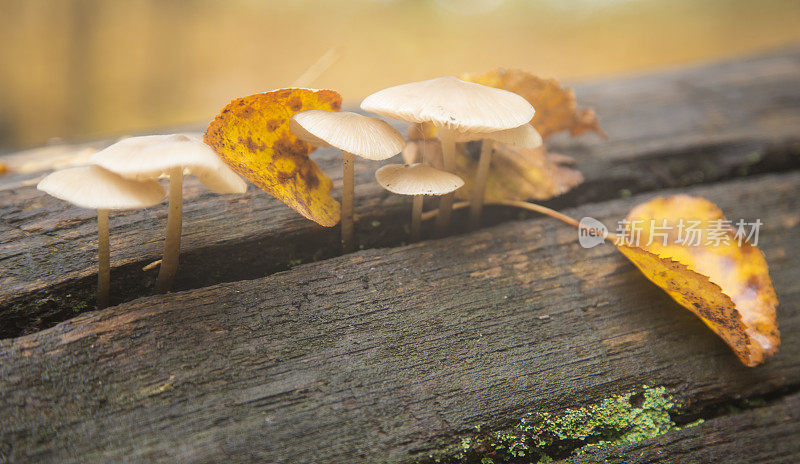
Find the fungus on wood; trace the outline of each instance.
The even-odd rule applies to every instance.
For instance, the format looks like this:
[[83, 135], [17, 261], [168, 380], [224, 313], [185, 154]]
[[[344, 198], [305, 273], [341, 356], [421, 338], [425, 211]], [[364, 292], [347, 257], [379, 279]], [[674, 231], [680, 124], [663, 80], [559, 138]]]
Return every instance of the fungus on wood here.
[[[442, 144], [444, 170], [453, 173], [455, 169], [455, 140], [468, 134], [482, 134], [516, 128], [530, 122], [535, 111], [532, 105], [521, 96], [511, 92], [465, 81], [452, 77], [441, 77], [434, 79], [395, 86], [373, 93], [362, 101], [361, 108], [384, 116], [414, 123], [430, 123], [437, 127], [437, 134]], [[450, 218], [454, 196], [449, 194], [442, 197], [437, 223], [437, 233], [442, 236], [449, 227]]]
[[417, 164], [410, 166], [392, 164], [380, 168], [375, 175], [377, 181], [385, 189], [396, 194], [413, 196], [411, 231], [412, 240], [416, 241], [420, 238], [423, 201], [423, 195], [430, 195], [439, 196], [451, 193], [464, 185], [464, 181], [456, 175], [422, 164]]
[[194, 175], [209, 189], [219, 194], [242, 193], [246, 192], [246, 183], [223, 162], [212, 149], [198, 138], [182, 134], [142, 136], [126, 138], [91, 156], [90, 161], [123, 176], [138, 179], [150, 179], [165, 176], [170, 178], [169, 193], [169, 202], [164, 253], [155, 288], [160, 294], [170, 291], [178, 266], [182, 225], [182, 182], [185, 171]]
[[162, 201], [166, 193], [157, 181], [149, 180], [139, 181], [125, 178], [98, 166], [87, 166], [66, 169], [53, 172], [40, 181], [36, 188], [55, 197], [69, 202], [79, 207], [97, 210], [98, 222], [98, 274], [97, 307], [103, 308], [109, 305], [110, 283], [109, 216], [109, 210], [124, 210], [145, 208], [157, 204]]
[[292, 132], [303, 141], [317, 147], [333, 147], [342, 151], [343, 167], [343, 185], [341, 219], [341, 239], [344, 253], [351, 252], [355, 249], [353, 212], [354, 208], [354, 155], [370, 160], [382, 161], [398, 154], [405, 147], [405, 140], [401, 134], [384, 121], [350, 112], [334, 112], [315, 109], [296, 113], [289, 122]]
[[484, 202], [484, 198], [493, 152], [494, 142], [526, 148], [536, 148], [542, 145], [542, 137], [531, 124], [525, 124], [515, 128], [500, 131], [485, 133], [461, 133], [457, 135], [456, 142], [467, 142], [477, 140], [482, 140], [481, 149], [470, 201], [469, 226], [473, 231], [478, 228]]

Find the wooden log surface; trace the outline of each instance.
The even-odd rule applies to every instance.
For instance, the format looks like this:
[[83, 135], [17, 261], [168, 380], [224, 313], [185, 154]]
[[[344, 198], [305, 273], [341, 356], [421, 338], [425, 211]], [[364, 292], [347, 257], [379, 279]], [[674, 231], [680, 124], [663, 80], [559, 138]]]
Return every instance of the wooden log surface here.
[[[618, 197], [621, 191], [633, 193], [714, 181], [761, 172], [774, 172], [800, 165], [800, 86], [796, 78], [800, 71], [800, 50], [794, 49], [778, 54], [661, 74], [577, 86], [580, 104], [596, 108], [609, 140], [588, 136], [575, 140], [557, 136], [553, 150], [575, 156], [586, 179], [585, 184], [550, 204], [560, 208]], [[68, 206], [28, 186], [20, 187], [19, 179], [3, 181], [0, 176], [0, 295], [0, 338], [40, 330], [94, 305], [96, 228], [95, 212]], [[338, 228], [324, 229], [306, 220], [275, 199], [252, 187], [244, 196], [217, 196], [203, 189], [192, 177], [186, 183], [181, 265], [176, 290], [196, 288], [220, 282], [254, 278], [288, 268], [292, 263], [313, 261], [339, 255]], [[161, 257], [167, 205], [152, 209], [114, 214], [111, 219], [112, 275], [116, 302], [126, 301], [151, 292], [157, 269], [143, 273], [142, 267]], [[409, 201], [381, 190], [373, 180], [376, 163], [358, 162], [357, 167], [357, 239], [363, 248], [398, 245], [407, 239]], [[313, 157], [335, 181], [337, 196], [341, 181], [339, 154], [321, 149]], [[488, 224], [516, 217], [515, 213], [487, 217]]]
[[[566, 458], [582, 462], [718, 461], [751, 462], [746, 452], [770, 462], [793, 462], [799, 450], [786, 436], [796, 435], [800, 378], [800, 284], [796, 244], [800, 241], [796, 129], [800, 116], [800, 52], [795, 50], [760, 58], [579, 87], [580, 101], [597, 108], [610, 140], [560, 141], [561, 152], [576, 154], [588, 183], [563, 201], [572, 216], [591, 215], [611, 225], [636, 204], [655, 195], [683, 192], [710, 197], [732, 218], [764, 221], [759, 246], [765, 252], [781, 303], [778, 314], [784, 342], [777, 356], [756, 370], [742, 367], [728, 348], [697, 319], [654, 286], [609, 245], [582, 250], [573, 229], [545, 219], [508, 220], [517, 213], [497, 214], [494, 226], [473, 233], [402, 246], [405, 203], [366, 183], [374, 166], [359, 166], [362, 231], [375, 229], [367, 250], [335, 257], [336, 230], [317, 229], [257, 191], [241, 197], [214, 197], [193, 186], [187, 192], [183, 288], [192, 289], [164, 296], [151, 296], [73, 318], [46, 330], [0, 341], [0, 462], [404, 462], [421, 460], [482, 430], [502, 430], [529, 412], [557, 413], [647, 385], [663, 386], [680, 404], [674, 417], [703, 417], [712, 408], [745, 398], [767, 398], [760, 408], [714, 415], [706, 423], [637, 443]], [[2, 189], [4, 316], [21, 330], [39, 328], [13, 311], [46, 307], [45, 298], [69, 302], [66, 292], [83, 291], [93, 283], [93, 216], [51, 200], [29, 188], [12, 185]], [[160, 241], [141, 237], [163, 226], [161, 210], [115, 216], [115, 279], [138, 275], [125, 300], [149, 285], [137, 269], [158, 255]], [[338, 180], [335, 157], [321, 152], [319, 162]], [[280, 258], [314, 261], [277, 273]], [[621, 188], [644, 194], [616, 200]]]
[[[576, 244], [574, 229], [542, 219], [508, 223], [467, 235], [394, 248], [369, 250], [304, 265], [259, 279], [224, 284], [164, 296], [146, 297], [117, 307], [80, 316], [42, 332], [4, 341], [0, 353], [0, 388], [5, 418], [2, 440], [19, 459], [59, 462], [150, 461], [242, 462], [263, 459], [272, 462], [392, 462], [425, 456], [477, 426], [493, 429], [530, 411], [553, 411], [584, 404], [645, 384], [666, 386], [690, 409], [736, 397], [762, 395], [800, 385], [800, 280], [796, 279], [800, 258], [796, 253], [800, 174], [793, 172], [688, 189], [690, 193], [710, 198], [733, 217], [760, 218], [765, 224], [759, 245], [767, 256], [780, 300], [781, 352], [765, 366], [753, 369], [741, 366], [729, 349], [698, 320], [650, 283], [610, 245], [584, 250]], [[590, 214], [608, 223], [624, 216], [631, 206], [645, 199], [638, 196], [568, 211], [573, 215]]]

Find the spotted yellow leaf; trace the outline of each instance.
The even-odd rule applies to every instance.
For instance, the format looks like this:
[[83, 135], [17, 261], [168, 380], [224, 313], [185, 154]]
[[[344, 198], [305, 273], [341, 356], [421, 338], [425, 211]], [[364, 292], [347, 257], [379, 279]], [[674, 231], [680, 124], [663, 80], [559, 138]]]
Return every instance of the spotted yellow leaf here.
[[297, 112], [313, 109], [339, 111], [342, 97], [335, 91], [292, 88], [251, 95], [234, 100], [210, 123], [204, 137], [205, 142], [212, 147], [231, 168], [268, 193], [282, 201], [305, 217], [327, 227], [337, 224], [340, 217], [340, 204], [329, 194], [333, 184], [330, 179], [308, 156], [315, 149], [297, 138], [289, 129], [288, 121]]

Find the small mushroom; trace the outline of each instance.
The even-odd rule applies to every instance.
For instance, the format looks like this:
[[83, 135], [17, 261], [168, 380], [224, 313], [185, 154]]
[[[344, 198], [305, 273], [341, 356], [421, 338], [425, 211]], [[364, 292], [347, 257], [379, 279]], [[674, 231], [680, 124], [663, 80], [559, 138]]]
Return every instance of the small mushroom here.
[[125, 178], [98, 166], [88, 166], [71, 168], [53, 172], [40, 181], [36, 188], [55, 197], [69, 202], [79, 207], [97, 210], [98, 224], [98, 276], [97, 307], [103, 308], [109, 305], [110, 276], [109, 247], [109, 210], [127, 210], [144, 208], [155, 205], [163, 200], [166, 193], [157, 181], [149, 180], [139, 181]]
[[90, 161], [125, 177], [140, 179], [150, 179], [165, 176], [169, 176], [169, 203], [164, 253], [155, 288], [160, 294], [170, 290], [178, 267], [182, 222], [182, 182], [185, 171], [195, 175], [208, 189], [220, 194], [246, 192], [246, 183], [224, 163], [212, 149], [198, 138], [182, 134], [170, 134], [133, 137], [124, 139], [91, 156]]
[[383, 120], [349, 112], [333, 112], [321, 110], [309, 110], [295, 114], [289, 123], [292, 131], [298, 138], [314, 146], [323, 147], [333, 147], [342, 151], [343, 165], [343, 184], [341, 222], [341, 239], [344, 252], [351, 252], [355, 249], [353, 212], [354, 208], [354, 155], [370, 160], [379, 161], [387, 159], [399, 153], [406, 144], [402, 135]]
[[[362, 101], [361, 108], [384, 116], [416, 123], [429, 122], [438, 128], [437, 134], [442, 143], [443, 167], [447, 172], [455, 172], [455, 148], [456, 138], [468, 134], [482, 134], [516, 128], [530, 122], [534, 114], [534, 109], [529, 102], [519, 95], [508, 91], [461, 80], [454, 77], [441, 77], [429, 80], [400, 85], [381, 90], [368, 96]], [[437, 223], [437, 230], [440, 235], [447, 231], [449, 224], [453, 201], [453, 195], [449, 194], [442, 197]]]
[[458, 176], [423, 164], [415, 164], [410, 166], [394, 164], [384, 166], [377, 170], [375, 176], [379, 184], [385, 189], [393, 193], [403, 195], [413, 195], [412, 219], [411, 224], [411, 235], [413, 240], [419, 240], [420, 236], [423, 195], [432, 195], [439, 196], [451, 193], [464, 185], [464, 181]]
[[479, 224], [484, 201], [484, 197], [493, 150], [494, 142], [526, 148], [536, 148], [543, 144], [541, 135], [530, 123], [518, 127], [500, 131], [485, 133], [459, 133], [456, 138], [456, 142], [467, 142], [477, 140], [482, 140], [480, 155], [474, 181], [470, 205], [469, 222], [470, 229], [476, 229]]

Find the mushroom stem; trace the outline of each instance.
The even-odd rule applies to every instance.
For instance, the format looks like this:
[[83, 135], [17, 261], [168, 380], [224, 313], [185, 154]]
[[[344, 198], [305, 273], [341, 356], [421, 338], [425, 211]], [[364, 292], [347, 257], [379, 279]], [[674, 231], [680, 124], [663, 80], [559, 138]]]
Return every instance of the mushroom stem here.
[[479, 226], [484, 201], [484, 197], [493, 150], [493, 141], [489, 139], [483, 139], [482, 144], [481, 151], [476, 173], [475, 182], [473, 186], [470, 209], [469, 220], [469, 224], [470, 230], [476, 230]]
[[414, 162], [415, 163], [432, 164], [428, 158], [429, 158], [426, 144], [424, 139], [417, 144], [418, 149], [417, 158]]
[[354, 243], [354, 222], [353, 218], [354, 202], [354, 155], [346, 151], [342, 151], [343, 163], [343, 188], [341, 218], [341, 241], [344, 254], [353, 252], [355, 248]]
[[423, 207], [423, 195], [414, 195], [413, 200], [412, 214], [411, 227], [411, 237], [413, 241], [418, 241], [421, 236], [421, 219]]
[[109, 209], [97, 209], [98, 235], [98, 276], [97, 299], [97, 308], [101, 309], [109, 306], [110, 280], [110, 260], [109, 237]]
[[[455, 137], [449, 129], [443, 128], [438, 128], [438, 135], [442, 145], [443, 163], [443, 170], [451, 173], [455, 173]], [[436, 231], [438, 236], [442, 236], [446, 234], [449, 228], [450, 220], [454, 198], [454, 192], [441, 196], [440, 205], [437, 216]]]
[[180, 166], [169, 170], [170, 183], [169, 181], [169, 197], [167, 225], [163, 257], [156, 283], [156, 291], [159, 293], [167, 293], [171, 288], [178, 268], [182, 225], [182, 190], [183, 170]]

